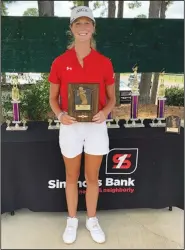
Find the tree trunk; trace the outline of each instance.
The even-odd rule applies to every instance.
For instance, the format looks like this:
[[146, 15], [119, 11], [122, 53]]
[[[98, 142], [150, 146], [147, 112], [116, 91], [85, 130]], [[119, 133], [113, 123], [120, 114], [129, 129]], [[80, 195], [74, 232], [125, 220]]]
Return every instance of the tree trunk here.
[[150, 1], [149, 10], [149, 18], [159, 18], [160, 10], [162, 1]]
[[[119, 91], [120, 85], [120, 73], [115, 73], [115, 84], [116, 100], [116, 106], [119, 106], [120, 104], [120, 89]], [[124, 1], [118, 1], [118, 7], [117, 18], [121, 18], [123, 17]]]
[[151, 103], [154, 104], [155, 104], [156, 100], [157, 92], [158, 88], [159, 76], [160, 74], [159, 73], [155, 73], [154, 76], [152, 87], [151, 92]]
[[[150, 89], [151, 85], [152, 73], [142, 73], [140, 87], [140, 101], [142, 102], [146, 100], [146, 103], [149, 103], [150, 101]], [[150, 1], [149, 10], [149, 18], [159, 18], [160, 10], [161, 5], [162, 1]]]
[[165, 19], [166, 17], [166, 12], [168, 4], [168, 2], [164, 1], [162, 1], [161, 5], [160, 14], [160, 18]]
[[89, 7], [89, 1], [84, 1], [84, 6], [85, 6]]
[[[156, 100], [158, 87], [159, 83], [159, 75], [161, 74], [157, 73], [154, 73], [154, 78], [152, 86], [151, 95], [151, 103], [154, 104], [155, 104]], [[160, 16], [160, 18], [165, 19], [166, 15], [167, 5], [168, 7], [168, 2], [164, 1], [161, 1]]]
[[115, 1], [108, 1], [108, 17], [111, 18], [115, 18], [116, 6]]
[[54, 1], [38, 1], [38, 4], [39, 16], [54, 16]]
[[141, 82], [139, 86], [140, 92], [140, 96], [139, 100], [141, 104], [149, 104], [150, 102], [150, 95], [151, 81], [152, 73], [142, 73], [141, 78]]
[[123, 17], [124, 9], [124, 1], [118, 1], [118, 11], [117, 16], [118, 18], [122, 18]]

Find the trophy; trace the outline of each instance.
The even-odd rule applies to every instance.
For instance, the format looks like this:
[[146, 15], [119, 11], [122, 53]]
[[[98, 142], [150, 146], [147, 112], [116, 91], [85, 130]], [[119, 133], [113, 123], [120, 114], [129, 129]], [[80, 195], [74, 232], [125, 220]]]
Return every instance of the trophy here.
[[99, 83], [88, 83], [81, 82], [83, 83], [78, 82], [80, 83], [69, 83], [68, 86], [68, 104], [69, 102], [68, 109], [68, 114], [76, 119], [77, 122], [92, 122], [93, 117], [98, 111], [99, 90]]
[[48, 127], [49, 130], [58, 129], [60, 128], [60, 121], [58, 120], [53, 119], [55, 120], [52, 119], [48, 119], [49, 126]]
[[139, 127], [144, 127], [143, 121], [145, 120], [141, 119], [138, 119], [138, 104], [139, 92], [138, 79], [137, 74], [138, 66], [136, 66], [131, 69], [134, 71], [134, 77], [132, 89], [131, 98], [131, 104], [130, 115], [130, 119], [128, 120], [126, 120], [126, 124], [124, 125], [126, 128]]
[[[106, 123], [108, 128], [119, 128], [120, 127], [119, 124], [119, 118], [116, 116], [114, 119], [112, 111], [110, 114], [109, 112], [108, 119], [106, 119]], [[111, 123], [115, 121], [117, 123]]]
[[168, 116], [166, 119], [166, 123], [165, 132], [169, 133], [173, 133], [180, 134], [181, 125], [181, 121], [180, 117], [171, 115], [172, 116]]
[[[165, 96], [164, 79], [164, 75], [165, 71], [163, 71], [160, 73], [161, 79], [160, 84], [158, 92], [157, 103], [157, 117], [152, 120], [152, 123], [150, 123], [151, 128], [152, 127], [165, 127], [166, 125], [166, 123], [161, 121], [165, 121], [164, 112], [165, 114], [165, 103], [166, 99]], [[157, 121], [157, 122], [154, 121], [158, 120]]]
[[[13, 76], [13, 81], [12, 86], [13, 84], [12, 91], [12, 100], [11, 102], [13, 106], [13, 121], [8, 120], [6, 121], [7, 125], [6, 131], [23, 131], [27, 130], [28, 127], [26, 125], [26, 119], [22, 118], [24, 119], [20, 120], [20, 110], [19, 112], [20, 96], [18, 86], [18, 80], [16, 76], [14, 78]], [[11, 126], [11, 123], [16, 125], [12, 126]], [[22, 126], [20, 125], [22, 122]]]

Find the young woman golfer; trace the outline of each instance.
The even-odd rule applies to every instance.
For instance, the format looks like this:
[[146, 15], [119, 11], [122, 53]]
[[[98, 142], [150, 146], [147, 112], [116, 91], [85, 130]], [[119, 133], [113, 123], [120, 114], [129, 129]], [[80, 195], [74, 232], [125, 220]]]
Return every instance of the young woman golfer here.
[[[106, 120], [107, 116], [112, 110], [115, 104], [115, 96], [114, 73], [111, 61], [108, 58], [96, 51], [93, 36], [95, 29], [95, 20], [92, 12], [88, 7], [80, 6], [73, 9], [71, 13], [70, 24], [70, 31], [73, 37], [73, 41], [69, 46], [65, 53], [59, 56], [53, 61], [49, 77], [50, 87], [50, 106], [55, 114], [61, 122], [59, 136], [59, 142], [66, 169], [66, 195], [68, 210], [67, 224], [63, 236], [64, 242], [69, 244], [74, 242], [76, 239], [78, 224], [77, 214], [78, 192], [77, 182], [79, 177], [81, 161], [81, 156], [83, 149], [85, 156], [85, 177], [87, 185], [86, 194], [86, 204], [87, 212], [86, 227], [90, 232], [92, 239], [99, 244], [105, 242], [105, 235], [99, 224], [96, 214], [97, 205], [99, 190], [98, 182], [99, 172], [103, 156], [109, 152], [109, 140], [107, 131]], [[93, 117], [92, 122], [77, 122], [74, 117], [68, 116], [68, 83], [99, 83], [99, 109], [97, 114]], [[59, 95], [61, 101], [59, 104]]]

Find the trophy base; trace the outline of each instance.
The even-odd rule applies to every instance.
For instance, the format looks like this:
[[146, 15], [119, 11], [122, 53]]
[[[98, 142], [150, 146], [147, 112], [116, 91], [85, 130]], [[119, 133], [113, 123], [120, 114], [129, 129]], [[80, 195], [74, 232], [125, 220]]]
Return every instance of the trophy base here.
[[60, 129], [60, 121], [56, 120], [54, 120], [54, 123], [57, 123], [54, 125], [49, 125], [48, 128], [49, 130], [53, 130]]
[[[148, 124], [152, 127], [166, 127], [166, 123], [162, 123], [161, 121], [165, 121], [165, 118], [158, 118], [154, 119], [152, 123], [150, 123]], [[154, 124], [154, 120], [157, 120], [156, 124], [155, 122]]]
[[114, 121], [114, 119], [108, 119], [106, 120], [107, 128], [120, 128], [119, 124], [118, 123], [114, 124], [112, 124], [110, 123]]
[[49, 130], [60, 129], [60, 126], [54, 125], [50, 125], [52, 126], [48, 126], [48, 128]]
[[166, 125], [166, 123], [150, 123], [149, 125], [152, 127], [165, 127]]
[[125, 124], [124, 127], [127, 128], [136, 128], [145, 127], [144, 124], [140, 123], [134, 123], [136, 124], [130, 123], [132, 124]]
[[28, 126], [16, 126], [18, 127], [14, 126], [10, 126], [6, 128], [6, 131], [26, 131], [28, 128]]
[[135, 122], [141, 120], [139, 119], [131, 119], [127, 121], [132, 121], [132, 123], [128, 123], [124, 124], [124, 127], [127, 128], [139, 128], [144, 127], [146, 126], [142, 123], [144, 122], [137, 122], [137, 123]]
[[119, 128], [121, 127], [117, 124], [111, 124], [106, 126], [108, 127], [106, 128]]

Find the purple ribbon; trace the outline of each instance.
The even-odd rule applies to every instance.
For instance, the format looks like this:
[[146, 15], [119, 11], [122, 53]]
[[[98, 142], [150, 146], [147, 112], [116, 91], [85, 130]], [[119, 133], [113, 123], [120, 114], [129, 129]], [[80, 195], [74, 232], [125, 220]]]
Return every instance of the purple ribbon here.
[[13, 103], [13, 113], [14, 121], [20, 121], [19, 118], [20, 118], [19, 111], [19, 104], [17, 103]]
[[133, 119], [137, 119], [138, 111], [138, 95], [132, 95], [131, 99], [132, 97], [131, 106], [131, 118]]
[[165, 100], [158, 100], [157, 114], [157, 118], [164, 118], [164, 106]]

